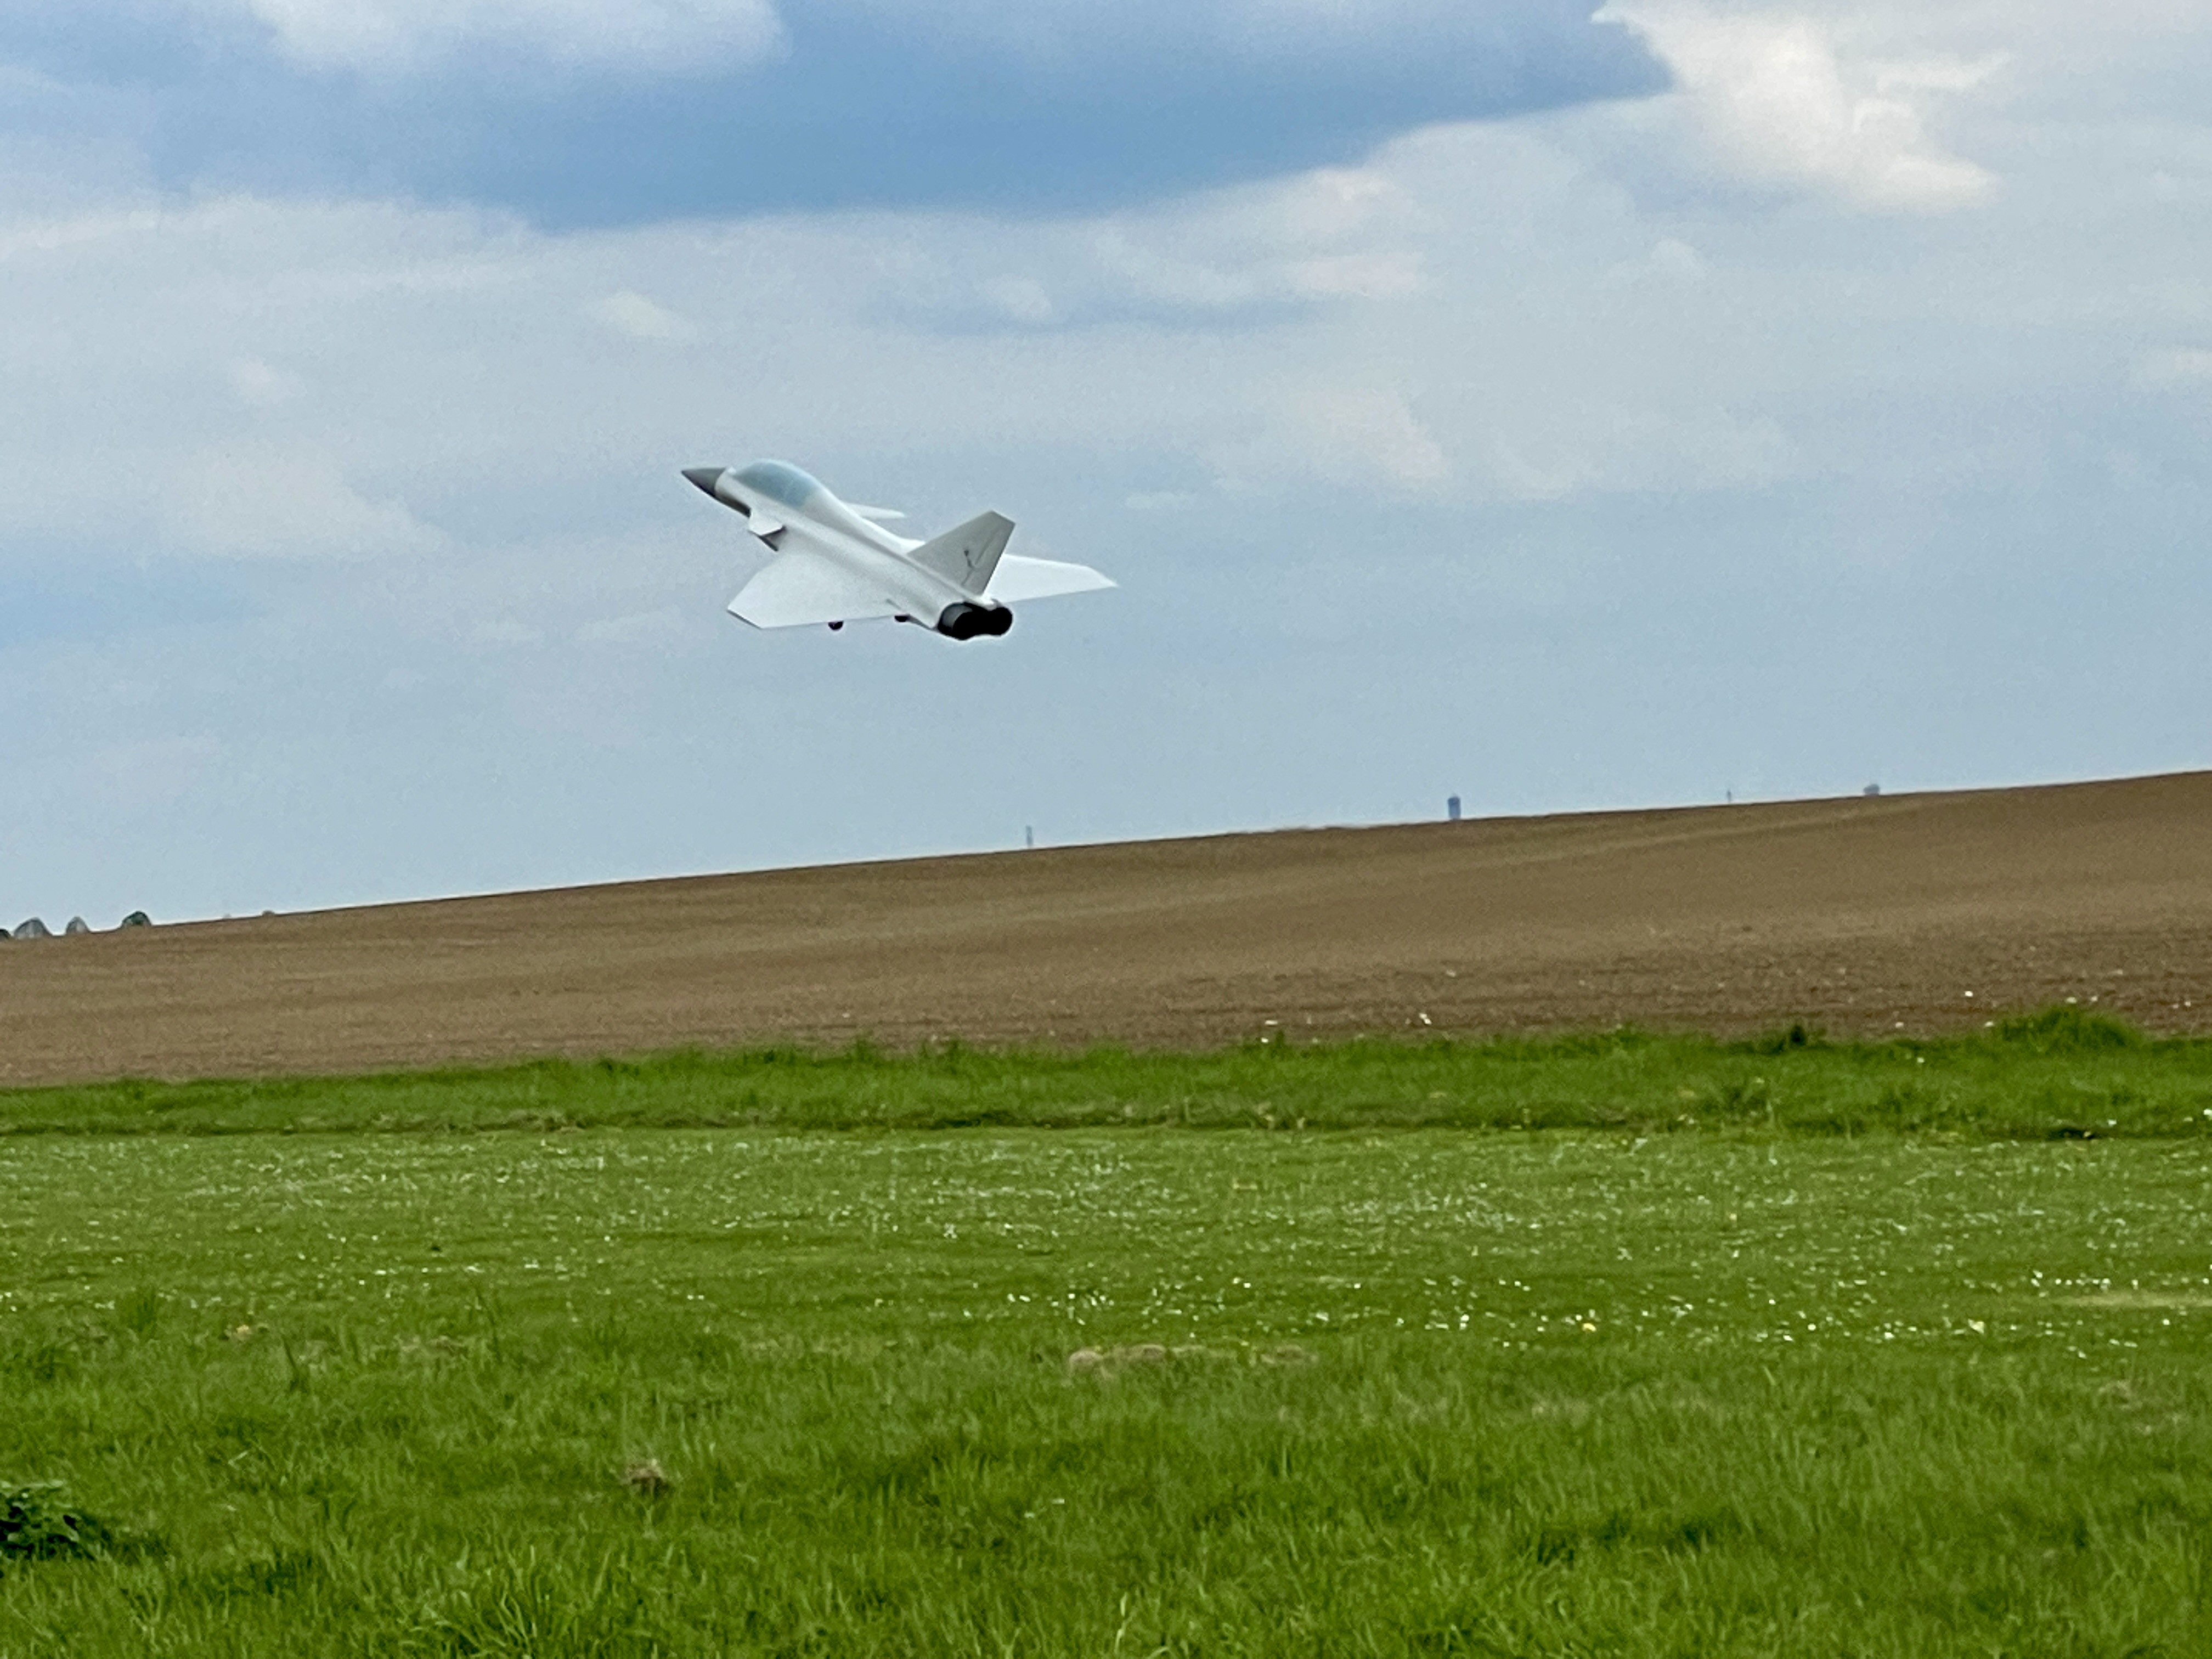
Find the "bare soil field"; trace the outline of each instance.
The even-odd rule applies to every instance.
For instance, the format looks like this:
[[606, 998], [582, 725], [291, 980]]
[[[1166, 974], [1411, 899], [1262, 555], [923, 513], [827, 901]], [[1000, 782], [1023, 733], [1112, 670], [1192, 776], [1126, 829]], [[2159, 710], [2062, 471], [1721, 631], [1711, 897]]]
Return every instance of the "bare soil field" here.
[[1295, 1035], [1532, 1033], [1620, 1024], [1741, 1033], [1803, 1021], [1839, 1034], [1936, 1033], [2073, 997], [2162, 1032], [2212, 1032], [2212, 772], [2059, 787], [1221, 836], [665, 880], [195, 924], [0, 945], [0, 1083], [347, 1072], [461, 1062], [871, 1036], [891, 1047], [955, 1036], [989, 1043], [1208, 1045], [1284, 1026]]

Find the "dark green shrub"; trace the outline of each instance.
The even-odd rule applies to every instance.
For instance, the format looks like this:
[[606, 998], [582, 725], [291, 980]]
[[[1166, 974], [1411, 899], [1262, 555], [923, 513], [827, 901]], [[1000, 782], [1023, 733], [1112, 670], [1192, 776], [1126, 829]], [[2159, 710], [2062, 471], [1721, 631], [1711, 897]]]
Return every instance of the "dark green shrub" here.
[[1765, 1034], [1730, 1045], [1737, 1052], [1762, 1055], [1785, 1054], [1792, 1049], [1820, 1048], [1830, 1046], [1826, 1036], [1797, 1021], [1785, 1030]]
[[150, 1335], [159, 1321], [162, 1301], [158, 1291], [148, 1287], [141, 1287], [119, 1298], [117, 1304], [117, 1322], [125, 1330], [142, 1338]]
[[47, 1480], [0, 1487], [0, 1557], [35, 1559], [105, 1554], [110, 1540], [109, 1528], [71, 1504], [62, 1482]]
[[2096, 1054], [2141, 1047], [2145, 1040], [2142, 1033], [2122, 1020], [2071, 1004], [2053, 1006], [2033, 1013], [2007, 1018], [1995, 1026], [1993, 1035], [1997, 1042], [2029, 1048], [2038, 1054]]

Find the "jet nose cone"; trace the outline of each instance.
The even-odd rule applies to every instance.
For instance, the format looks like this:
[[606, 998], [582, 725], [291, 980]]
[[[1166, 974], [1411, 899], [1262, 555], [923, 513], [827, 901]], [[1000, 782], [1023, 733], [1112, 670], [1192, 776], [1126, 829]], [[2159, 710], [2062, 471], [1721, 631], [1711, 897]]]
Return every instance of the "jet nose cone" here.
[[714, 495], [717, 483], [726, 469], [719, 466], [687, 468], [684, 470], [683, 476], [700, 489], [711, 495]]

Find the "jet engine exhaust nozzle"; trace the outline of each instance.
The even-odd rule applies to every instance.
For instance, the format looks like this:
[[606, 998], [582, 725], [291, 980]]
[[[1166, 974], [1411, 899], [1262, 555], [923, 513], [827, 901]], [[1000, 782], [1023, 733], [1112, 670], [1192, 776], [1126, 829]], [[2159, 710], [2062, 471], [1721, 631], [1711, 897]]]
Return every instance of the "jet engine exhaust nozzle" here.
[[963, 641], [985, 635], [996, 636], [1006, 635], [1013, 623], [1012, 611], [1002, 605], [986, 606], [958, 601], [946, 608], [938, 619], [935, 630], [951, 638]]

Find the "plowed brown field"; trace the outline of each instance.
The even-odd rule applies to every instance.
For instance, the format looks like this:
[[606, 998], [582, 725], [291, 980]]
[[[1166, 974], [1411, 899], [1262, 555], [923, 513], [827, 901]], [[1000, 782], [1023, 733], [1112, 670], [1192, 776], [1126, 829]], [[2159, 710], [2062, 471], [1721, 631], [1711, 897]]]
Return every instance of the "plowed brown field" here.
[[1803, 1019], [1840, 1032], [1937, 1032], [2072, 996], [2163, 1031], [2212, 1031], [2212, 773], [2065, 787], [1227, 836], [670, 880], [216, 922], [0, 946], [0, 1079], [19, 1083], [116, 1077], [302, 1073], [871, 1035], [891, 1045], [952, 1035], [982, 1042], [1219, 1043], [1279, 1023], [1300, 1034], [1538, 1031], [1635, 1024], [1735, 1033]]

